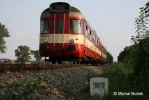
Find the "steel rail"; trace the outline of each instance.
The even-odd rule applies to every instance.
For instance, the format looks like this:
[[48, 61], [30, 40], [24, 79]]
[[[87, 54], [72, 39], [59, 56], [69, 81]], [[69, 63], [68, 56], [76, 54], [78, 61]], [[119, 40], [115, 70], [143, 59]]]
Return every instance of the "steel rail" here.
[[92, 65], [82, 64], [0, 64], [0, 72], [14, 71], [18, 71], [31, 70], [29, 71], [36, 70], [48, 70], [55, 69], [66, 68], [77, 67], [86, 66], [90, 66]]

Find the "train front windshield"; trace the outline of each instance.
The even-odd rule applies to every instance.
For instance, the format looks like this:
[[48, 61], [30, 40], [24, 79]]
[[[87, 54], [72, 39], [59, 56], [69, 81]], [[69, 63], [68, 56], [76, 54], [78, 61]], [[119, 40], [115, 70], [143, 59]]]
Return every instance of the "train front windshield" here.
[[73, 33], [82, 33], [82, 24], [81, 20], [70, 20], [70, 32]]
[[49, 33], [50, 29], [50, 27], [49, 20], [41, 20], [40, 25], [41, 23], [40, 28], [40, 32], [43, 33]]

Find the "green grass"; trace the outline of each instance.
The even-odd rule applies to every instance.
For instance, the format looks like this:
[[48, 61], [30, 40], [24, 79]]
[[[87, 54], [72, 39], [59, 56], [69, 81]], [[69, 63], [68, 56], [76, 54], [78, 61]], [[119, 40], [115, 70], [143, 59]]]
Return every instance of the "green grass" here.
[[68, 99], [72, 97], [73, 97], [74, 91], [71, 89], [67, 87], [65, 87], [64, 89], [63, 87], [63, 91], [64, 93], [66, 98]]
[[[101, 98], [98, 96], [90, 96], [90, 89], [89, 85], [81, 90], [82, 100], [149, 100], [149, 95], [148, 97], [149, 92], [149, 88], [148, 90], [149, 84], [149, 80], [148, 75], [149, 77], [149, 70], [145, 75], [143, 79], [139, 81], [141, 82], [140, 83], [136, 85], [135, 82], [133, 82], [130, 78], [131, 74], [132, 76], [133, 71], [134, 70], [132, 70], [130, 65], [126, 65], [125, 63], [119, 63], [112, 65], [110, 69], [101, 75], [95, 77], [104, 77], [108, 78], [108, 82], [109, 86], [108, 90], [108, 95], [105, 96]], [[115, 92], [143, 92], [143, 96], [133, 96], [131, 95], [129, 96], [125, 95], [127, 96], [118, 95], [116, 96], [112, 94]]]
[[13, 92], [8, 94], [2, 95], [0, 96], [0, 100], [24, 100], [28, 99], [28, 95], [29, 95], [37, 91], [40, 91], [46, 89], [46, 87], [41, 85], [40, 86], [40, 81], [38, 80], [34, 80], [29, 78], [29, 79], [14, 83], [9, 84], [4, 86], [0, 86], [0, 90], [4, 90], [8, 91], [13, 90], [20, 90], [21, 88], [22, 92], [23, 93], [17, 94], [19, 93], [15, 93]]

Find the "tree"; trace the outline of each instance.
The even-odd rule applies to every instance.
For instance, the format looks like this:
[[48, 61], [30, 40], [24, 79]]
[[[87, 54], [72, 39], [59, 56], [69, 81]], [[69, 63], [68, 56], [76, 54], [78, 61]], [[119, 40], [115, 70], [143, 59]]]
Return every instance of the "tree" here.
[[149, 34], [147, 28], [148, 30], [147, 24], [148, 26], [149, 18], [148, 20], [149, 16], [149, 2], [147, 3], [146, 3], [145, 7], [141, 7], [140, 9], [141, 11], [140, 12], [140, 16], [138, 18], [137, 17], [135, 22], [136, 28], [135, 26], [137, 35], [136, 36], [132, 36], [131, 39], [135, 44], [140, 42], [142, 40], [148, 37], [149, 37]]
[[30, 48], [27, 46], [18, 46], [18, 47], [15, 51], [15, 55], [17, 58], [17, 62], [20, 63], [26, 63], [31, 59], [30, 52]]
[[31, 50], [31, 54], [33, 55], [36, 60], [36, 62], [40, 62], [42, 57], [40, 57], [39, 50]]
[[[136, 36], [132, 36], [131, 40], [133, 40], [134, 44], [134, 48], [132, 48], [130, 54], [129, 52], [129, 56], [133, 58], [132, 63], [133, 61], [134, 71], [134, 75], [133, 75], [135, 78], [137, 82], [141, 82], [139, 81], [146, 75], [149, 64], [149, 30], [147, 26], [149, 23], [149, 2], [147, 3], [146, 3], [145, 7], [141, 7], [140, 10], [141, 10], [140, 12], [140, 16], [137, 18], [136, 19], [135, 23], [136, 27], [136, 31], [137, 35]], [[129, 60], [127, 56], [127, 62], [130, 62], [130, 58]]]
[[113, 63], [113, 57], [107, 50], [106, 55], [107, 53], [107, 58], [106, 63], [110, 64]]
[[4, 38], [9, 37], [10, 37], [9, 33], [6, 27], [4, 26], [6, 25], [2, 25], [0, 22], [0, 53], [5, 53], [6, 51], [6, 44], [5, 46], [6, 40], [5, 42]]
[[130, 53], [131, 49], [132, 51], [133, 46], [131, 46], [127, 47], [129, 46], [125, 47], [123, 51], [120, 52], [118, 58], [118, 62], [120, 62], [124, 60]]

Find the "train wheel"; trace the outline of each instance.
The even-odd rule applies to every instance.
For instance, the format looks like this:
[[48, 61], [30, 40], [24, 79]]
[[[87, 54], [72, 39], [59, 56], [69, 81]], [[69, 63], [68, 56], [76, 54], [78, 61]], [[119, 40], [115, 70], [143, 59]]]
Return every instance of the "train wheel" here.
[[100, 63], [102, 66], [104, 64], [102, 60]]
[[96, 65], [94, 66], [98, 65], [98, 64], [97, 60], [93, 59], [95, 60], [92, 60], [92, 65]]
[[59, 59], [58, 62], [58, 64], [61, 64], [61, 59]]
[[77, 60], [77, 64], [80, 64], [81, 61], [79, 60]]
[[52, 60], [52, 64], [55, 64], [57, 62], [54, 60]]

